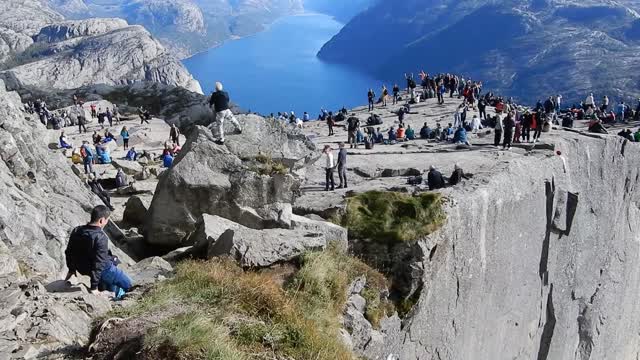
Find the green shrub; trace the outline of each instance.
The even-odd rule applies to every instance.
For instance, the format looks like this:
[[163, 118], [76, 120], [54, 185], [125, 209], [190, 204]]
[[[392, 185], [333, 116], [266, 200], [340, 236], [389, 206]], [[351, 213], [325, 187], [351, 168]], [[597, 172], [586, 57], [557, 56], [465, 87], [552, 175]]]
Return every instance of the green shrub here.
[[370, 191], [347, 199], [346, 213], [339, 222], [348, 229], [350, 238], [365, 239], [391, 243], [406, 242], [420, 239], [441, 227], [445, 218], [442, 208], [442, 199], [440, 194], [434, 193], [424, 193], [416, 196], [395, 192]]

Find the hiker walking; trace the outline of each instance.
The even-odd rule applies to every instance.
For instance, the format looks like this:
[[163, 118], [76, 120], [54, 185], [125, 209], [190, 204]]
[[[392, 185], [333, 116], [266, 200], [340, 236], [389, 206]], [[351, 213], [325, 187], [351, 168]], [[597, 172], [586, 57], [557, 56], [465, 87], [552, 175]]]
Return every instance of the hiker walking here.
[[[209, 104], [212, 109], [214, 109], [215, 117], [215, 123], [217, 123], [219, 136], [218, 140], [215, 142], [221, 145], [225, 143], [224, 132], [224, 121], [227, 120], [231, 121], [235, 126], [238, 133], [242, 132], [240, 125], [230, 109], [229, 102], [229, 96], [227, 92], [223, 91], [223, 86], [221, 82], [216, 82], [215, 87], [216, 91], [212, 93]], [[210, 127], [214, 125], [213, 123]]]

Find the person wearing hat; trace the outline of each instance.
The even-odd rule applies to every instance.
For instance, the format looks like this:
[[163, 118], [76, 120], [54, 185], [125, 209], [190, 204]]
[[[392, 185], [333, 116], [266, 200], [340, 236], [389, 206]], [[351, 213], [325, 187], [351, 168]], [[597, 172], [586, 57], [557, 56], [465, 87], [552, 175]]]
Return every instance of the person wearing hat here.
[[459, 183], [464, 179], [468, 179], [471, 177], [464, 173], [464, 172], [461, 168], [457, 162], [454, 167], [454, 171], [449, 179], [449, 184], [453, 186]]
[[443, 176], [435, 167], [436, 166], [431, 165], [430, 168], [427, 181], [428, 181], [429, 190], [433, 190], [440, 189], [445, 187], [445, 180]]

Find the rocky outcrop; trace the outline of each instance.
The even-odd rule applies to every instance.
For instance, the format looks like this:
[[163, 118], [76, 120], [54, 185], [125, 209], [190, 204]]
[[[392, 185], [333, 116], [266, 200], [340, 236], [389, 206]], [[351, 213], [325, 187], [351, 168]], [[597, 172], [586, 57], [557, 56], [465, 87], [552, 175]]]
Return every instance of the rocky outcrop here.
[[64, 41], [75, 38], [105, 34], [115, 30], [124, 28], [129, 25], [125, 20], [119, 19], [86, 19], [88, 20], [68, 21], [57, 23], [43, 27], [35, 37], [35, 42], [52, 43]]
[[[204, 214], [218, 215], [248, 227], [259, 229], [270, 227], [291, 227], [291, 205], [298, 192], [299, 180], [287, 172], [303, 167], [318, 158], [314, 145], [302, 134], [291, 129], [276, 121], [253, 116], [238, 116], [243, 129], [242, 135], [229, 135], [225, 145], [217, 145], [211, 130], [199, 126], [191, 133], [187, 142], [171, 168], [162, 175], [154, 196], [145, 228], [147, 241], [153, 244], [181, 247], [195, 228], [196, 221]], [[278, 173], [261, 166], [271, 162], [278, 163], [285, 172]], [[228, 133], [233, 133], [233, 125], [229, 124]]]
[[141, 81], [146, 81], [179, 86], [195, 92], [202, 93], [199, 83], [190, 75], [180, 62], [171, 56], [162, 45], [143, 28], [138, 26], [123, 26], [122, 21], [109, 19], [105, 20], [94, 19], [48, 26], [38, 37], [39, 41], [27, 55], [23, 55], [18, 64], [0, 74], [4, 78], [22, 86], [33, 86], [60, 89], [73, 89], [89, 84], [128, 84]]
[[212, 257], [229, 256], [238, 262], [241, 267], [267, 267], [274, 264], [293, 260], [308, 251], [322, 250], [328, 246], [330, 241], [321, 233], [298, 230], [274, 229], [255, 230], [241, 226], [226, 230], [209, 249], [208, 256]]
[[420, 243], [430, 254], [423, 259], [424, 283], [419, 299], [400, 329], [388, 337], [385, 350], [376, 354], [381, 358], [413, 359], [434, 357], [444, 359], [494, 359], [498, 353], [503, 358], [552, 359], [633, 359], [640, 355], [640, 307], [635, 299], [640, 287], [638, 228], [640, 192], [638, 188], [640, 147], [616, 137], [594, 138], [568, 133], [554, 139], [557, 155], [540, 158], [524, 157], [510, 162], [506, 171], [494, 175], [488, 182], [477, 187], [452, 190], [446, 194], [453, 201], [448, 210], [447, 223], [443, 229]]

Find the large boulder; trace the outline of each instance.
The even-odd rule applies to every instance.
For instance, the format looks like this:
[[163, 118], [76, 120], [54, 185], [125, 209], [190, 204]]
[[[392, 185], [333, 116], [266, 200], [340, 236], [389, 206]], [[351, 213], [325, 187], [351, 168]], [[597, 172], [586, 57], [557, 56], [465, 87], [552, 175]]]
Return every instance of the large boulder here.
[[186, 240], [183, 246], [187, 246], [192, 245], [197, 253], [198, 253], [202, 256], [208, 254], [208, 249], [212, 247], [220, 236], [228, 229], [237, 229], [240, 225], [227, 219], [215, 215], [203, 214], [196, 224], [196, 229]]
[[225, 145], [219, 145], [214, 142], [215, 138], [209, 129], [198, 126], [192, 131], [183, 149], [171, 168], [163, 174], [157, 187], [149, 212], [145, 228], [147, 241], [153, 244], [178, 247], [183, 245], [187, 236], [195, 229], [196, 221], [204, 214], [217, 215], [251, 228], [291, 227], [291, 205], [299, 192], [300, 181], [292, 175], [281, 171], [266, 173], [259, 168], [261, 162], [278, 163], [286, 169], [302, 167], [317, 159], [319, 155], [315, 150], [315, 145], [304, 136], [276, 121], [254, 116], [240, 116], [243, 131], [242, 135], [232, 135], [231, 129]]
[[117, 169], [122, 169], [124, 173], [128, 175], [135, 176], [143, 172], [143, 167], [138, 162], [119, 159], [113, 159], [111, 163]]
[[323, 250], [329, 243], [322, 233], [299, 230], [275, 229], [254, 230], [240, 225], [236, 229], [227, 229], [210, 248], [208, 257], [229, 256], [235, 259], [242, 267], [266, 267], [277, 263], [289, 261], [309, 250]]
[[125, 205], [125, 209], [123, 215], [123, 223], [127, 225], [134, 226], [138, 226], [144, 224], [152, 198], [149, 196], [135, 195], [130, 197], [127, 201]]

